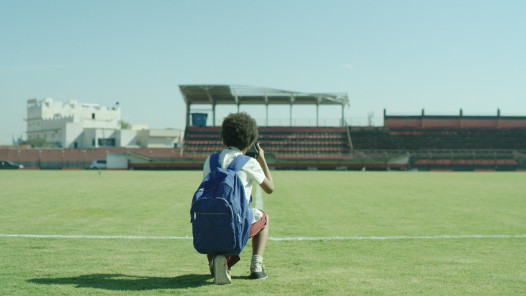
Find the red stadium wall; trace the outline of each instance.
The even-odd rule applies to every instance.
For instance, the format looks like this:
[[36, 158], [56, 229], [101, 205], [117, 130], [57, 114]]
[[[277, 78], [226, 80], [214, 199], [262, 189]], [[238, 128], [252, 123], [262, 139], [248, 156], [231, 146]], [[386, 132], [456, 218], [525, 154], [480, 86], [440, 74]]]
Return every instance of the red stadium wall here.
[[98, 159], [106, 159], [107, 153], [133, 153], [153, 158], [166, 159], [171, 159], [180, 158], [181, 152], [178, 148], [157, 148], [153, 149], [147, 148], [108, 148], [86, 149], [40, 149], [0, 148], [0, 159], [5, 160], [9, 160], [23, 165], [27, 168], [57, 169], [72, 168], [88, 168], [93, 160]]
[[384, 126], [391, 129], [445, 129], [449, 128], [454, 129], [508, 129], [526, 128], [526, 117], [490, 117], [468, 116], [384, 116]]

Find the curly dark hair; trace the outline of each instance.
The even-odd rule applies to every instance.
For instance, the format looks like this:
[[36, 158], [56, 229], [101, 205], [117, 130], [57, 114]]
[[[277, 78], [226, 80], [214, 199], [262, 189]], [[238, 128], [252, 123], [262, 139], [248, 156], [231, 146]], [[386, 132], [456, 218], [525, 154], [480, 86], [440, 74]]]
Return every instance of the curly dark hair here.
[[232, 146], [242, 150], [246, 148], [254, 142], [258, 137], [258, 131], [256, 122], [251, 116], [243, 112], [238, 113], [230, 113], [224, 120], [222, 124], [221, 135], [224, 144], [228, 147]]

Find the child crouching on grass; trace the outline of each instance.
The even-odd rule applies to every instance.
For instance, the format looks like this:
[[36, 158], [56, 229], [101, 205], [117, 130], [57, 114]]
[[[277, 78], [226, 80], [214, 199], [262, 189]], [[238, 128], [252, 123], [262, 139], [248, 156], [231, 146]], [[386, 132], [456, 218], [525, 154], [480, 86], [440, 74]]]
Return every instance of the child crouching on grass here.
[[[223, 121], [221, 132], [221, 136], [225, 149], [219, 154], [219, 162], [222, 168], [227, 168], [232, 161], [240, 154], [245, 154], [250, 147], [255, 143], [258, 137], [258, 132], [255, 120], [246, 113], [229, 114]], [[264, 211], [252, 208], [253, 219], [251, 224], [249, 237], [252, 238], [252, 258], [250, 266], [250, 279], [264, 279], [268, 277], [262, 263], [269, 232], [269, 217]], [[258, 153], [257, 159], [251, 158], [237, 174], [244, 185], [247, 201], [250, 202], [253, 181], [257, 182], [265, 192], [269, 194], [273, 192], [274, 188], [273, 180], [265, 159], [264, 150], [256, 143]], [[230, 268], [240, 260], [239, 255], [218, 255], [208, 254], [208, 260], [211, 274], [214, 276], [214, 283], [219, 284], [227, 284], [231, 282], [230, 272]], [[208, 157], [203, 166], [203, 179], [207, 176], [210, 171], [210, 157]]]

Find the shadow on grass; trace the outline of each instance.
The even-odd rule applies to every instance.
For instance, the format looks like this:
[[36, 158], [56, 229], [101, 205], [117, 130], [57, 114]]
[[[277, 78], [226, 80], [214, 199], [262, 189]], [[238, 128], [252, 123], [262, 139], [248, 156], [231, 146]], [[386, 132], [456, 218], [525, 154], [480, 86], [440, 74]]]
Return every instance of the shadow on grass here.
[[212, 279], [211, 275], [195, 274], [185, 275], [173, 277], [150, 277], [134, 276], [119, 274], [91, 274], [87, 275], [81, 275], [76, 277], [56, 278], [37, 278], [28, 280], [28, 282], [39, 284], [45, 284], [54, 285], [58, 284], [69, 285], [76, 285], [77, 288], [93, 288], [111, 290], [118, 290], [127, 291], [134, 290], [138, 291], [145, 290], [168, 289], [177, 289], [194, 288], [213, 283], [207, 281]]

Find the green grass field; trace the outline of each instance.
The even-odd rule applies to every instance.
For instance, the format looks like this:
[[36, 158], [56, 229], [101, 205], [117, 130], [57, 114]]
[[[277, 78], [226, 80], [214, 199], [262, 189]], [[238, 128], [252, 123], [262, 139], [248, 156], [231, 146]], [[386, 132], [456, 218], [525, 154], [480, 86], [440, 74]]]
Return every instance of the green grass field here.
[[[264, 207], [270, 216], [271, 238], [317, 237], [326, 239], [268, 241], [264, 262], [270, 278], [262, 281], [249, 281], [250, 244], [242, 254], [242, 261], [232, 269], [233, 284], [223, 286], [214, 286], [204, 256], [194, 251], [191, 239], [171, 239], [167, 238], [191, 236], [189, 211], [191, 198], [201, 179], [201, 171], [144, 172], [134, 171], [77, 171], [0, 171], [0, 295], [274, 295], [517, 295], [526, 293], [526, 173], [459, 173], [288, 171], [273, 171], [276, 189], [273, 195], [264, 195]], [[100, 236], [110, 237], [38, 237], [6, 236], [11, 234], [26, 235]], [[157, 239], [115, 237], [131, 236], [162, 237]], [[331, 237], [347, 237], [337, 241]], [[465, 237], [478, 234], [484, 237]]]

